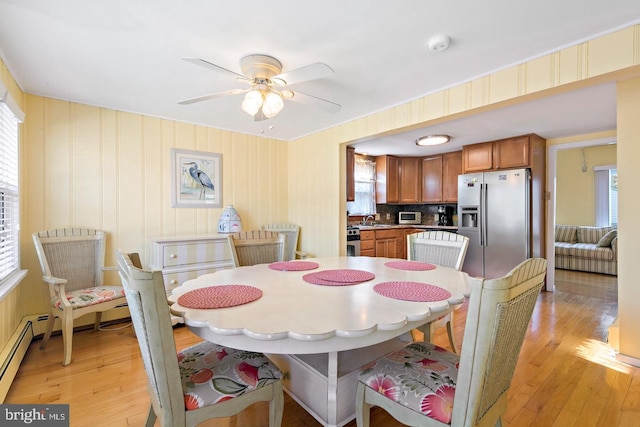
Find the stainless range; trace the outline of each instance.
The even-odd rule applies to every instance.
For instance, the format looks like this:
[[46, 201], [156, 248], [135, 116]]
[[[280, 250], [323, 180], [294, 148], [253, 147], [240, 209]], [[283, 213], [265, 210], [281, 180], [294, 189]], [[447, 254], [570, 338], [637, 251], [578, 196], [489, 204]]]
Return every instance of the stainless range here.
[[360, 256], [360, 231], [358, 227], [354, 226], [347, 226], [347, 256]]

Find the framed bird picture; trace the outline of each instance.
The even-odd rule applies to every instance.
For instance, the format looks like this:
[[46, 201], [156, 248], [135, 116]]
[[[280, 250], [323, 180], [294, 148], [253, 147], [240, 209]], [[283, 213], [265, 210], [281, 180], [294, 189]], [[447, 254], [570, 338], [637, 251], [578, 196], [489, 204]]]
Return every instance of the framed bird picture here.
[[171, 153], [171, 175], [172, 207], [207, 208], [222, 208], [222, 168], [221, 154], [172, 148]]

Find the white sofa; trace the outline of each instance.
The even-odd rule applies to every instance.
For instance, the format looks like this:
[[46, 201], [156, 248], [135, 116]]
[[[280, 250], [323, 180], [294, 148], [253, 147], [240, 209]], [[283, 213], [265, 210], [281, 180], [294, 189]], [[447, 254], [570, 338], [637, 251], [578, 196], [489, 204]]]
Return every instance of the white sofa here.
[[612, 227], [604, 227], [561, 225], [556, 225], [555, 232], [555, 268], [591, 272], [613, 275], [617, 275], [617, 230]]

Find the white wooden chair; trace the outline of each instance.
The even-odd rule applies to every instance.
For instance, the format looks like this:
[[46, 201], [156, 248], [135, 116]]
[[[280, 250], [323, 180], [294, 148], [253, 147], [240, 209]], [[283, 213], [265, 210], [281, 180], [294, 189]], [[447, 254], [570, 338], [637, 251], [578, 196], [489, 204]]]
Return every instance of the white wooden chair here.
[[300, 228], [297, 224], [283, 223], [272, 223], [263, 225], [261, 229], [284, 234], [287, 236], [287, 243], [285, 251], [285, 261], [293, 260], [297, 258], [302, 259], [306, 259], [307, 253], [302, 251], [298, 251], [297, 248], [299, 237]]
[[74, 319], [90, 313], [95, 313], [94, 331], [99, 329], [102, 312], [126, 304], [123, 287], [119, 286], [104, 286], [103, 281], [103, 273], [107, 270], [116, 270], [116, 267], [104, 267], [106, 237], [104, 232], [90, 229], [72, 228], [74, 229], [59, 229], [37, 232], [32, 235], [43, 276], [44, 283], [48, 285], [50, 296], [50, 311], [46, 329], [40, 348], [44, 349], [51, 336], [56, 317], [60, 317], [64, 348], [63, 365], [68, 365], [71, 361]]
[[257, 264], [270, 263], [285, 260], [285, 252], [287, 236], [283, 234], [270, 231], [260, 230], [252, 230], [229, 235], [228, 239], [235, 267], [256, 265]]
[[528, 326], [539, 293], [543, 285], [546, 271], [546, 260], [538, 258], [526, 260], [509, 272], [506, 276], [496, 279], [473, 278], [461, 356], [425, 342], [413, 343], [362, 368], [356, 392], [356, 421], [358, 427], [368, 427], [370, 407], [374, 405], [381, 407], [402, 423], [414, 426], [466, 426], [501, 426], [501, 415], [506, 411], [508, 392]]
[[[447, 267], [454, 268], [459, 271], [461, 270], [469, 243], [469, 239], [465, 236], [444, 231], [428, 231], [424, 232], [411, 234], [407, 236], [407, 259], [435, 264]], [[424, 341], [431, 342], [436, 329], [446, 326], [450, 344], [454, 352], [458, 353], [458, 349], [453, 328], [453, 321], [454, 311], [424, 326], [421, 330], [424, 334]]]
[[148, 391], [152, 400], [145, 426], [152, 427], [158, 417], [161, 426], [181, 427], [197, 425], [210, 418], [228, 417], [236, 415], [255, 402], [269, 401], [269, 427], [281, 426], [284, 402], [281, 379], [282, 373], [263, 354], [244, 351], [221, 346], [206, 341], [187, 348], [177, 353], [163, 279], [161, 271], [146, 271], [140, 268], [139, 254], [118, 251], [118, 266], [148, 379]]

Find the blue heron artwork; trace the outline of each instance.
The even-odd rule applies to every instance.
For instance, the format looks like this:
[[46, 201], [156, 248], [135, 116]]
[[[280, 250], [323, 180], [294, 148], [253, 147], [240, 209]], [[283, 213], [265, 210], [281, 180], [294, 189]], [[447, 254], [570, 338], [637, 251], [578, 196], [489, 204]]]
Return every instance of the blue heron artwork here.
[[192, 162], [184, 163], [183, 166], [190, 166], [189, 173], [192, 178], [200, 188], [199, 200], [202, 200], [205, 196], [206, 189], [210, 189], [213, 193], [214, 189], [214, 185], [209, 176], [205, 172], [198, 168], [197, 162], [193, 161]]
[[173, 207], [202, 207], [206, 208], [221, 207], [222, 203], [222, 154], [171, 148], [171, 157], [172, 177], [171, 182]]

